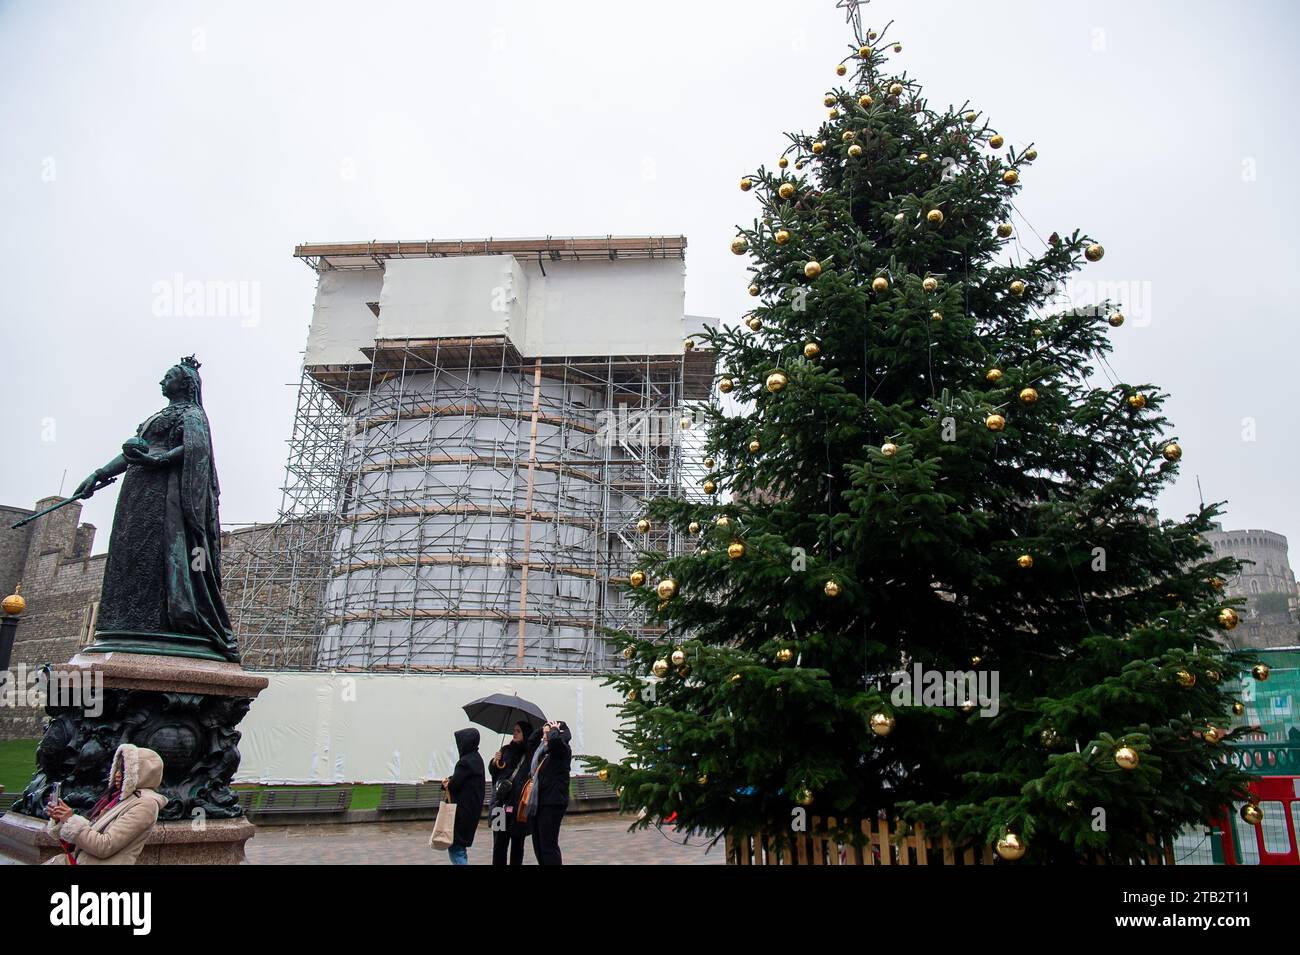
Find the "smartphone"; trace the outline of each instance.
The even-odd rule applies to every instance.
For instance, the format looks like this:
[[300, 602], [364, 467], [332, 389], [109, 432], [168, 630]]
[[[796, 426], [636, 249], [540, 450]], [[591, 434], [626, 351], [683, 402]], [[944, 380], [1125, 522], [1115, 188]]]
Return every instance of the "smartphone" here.
[[52, 805], [56, 804], [61, 801], [61, 782], [56, 782], [53, 785], [48, 803]]

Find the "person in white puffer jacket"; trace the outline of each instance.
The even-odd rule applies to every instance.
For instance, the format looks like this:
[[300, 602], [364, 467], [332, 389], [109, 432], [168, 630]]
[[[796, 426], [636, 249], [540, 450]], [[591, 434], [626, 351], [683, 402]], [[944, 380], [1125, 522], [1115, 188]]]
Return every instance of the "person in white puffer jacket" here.
[[78, 815], [62, 800], [49, 805], [51, 833], [63, 843], [66, 851], [46, 864], [107, 865], [132, 865], [136, 863], [163, 807], [169, 799], [157, 791], [163, 780], [163, 761], [155, 751], [123, 743], [115, 752], [110, 773], [109, 788], [86, 816]]

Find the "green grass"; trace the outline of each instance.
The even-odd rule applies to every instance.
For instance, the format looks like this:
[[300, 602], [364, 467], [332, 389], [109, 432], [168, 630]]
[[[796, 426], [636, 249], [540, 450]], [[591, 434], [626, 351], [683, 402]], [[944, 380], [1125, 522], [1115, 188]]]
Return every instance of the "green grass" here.
[[6, 795], [18, 794], [23, 790], [36, 770], [35, 755], [39, 739], [21, 739], [17, 740], [0, 741], [0, 783]]

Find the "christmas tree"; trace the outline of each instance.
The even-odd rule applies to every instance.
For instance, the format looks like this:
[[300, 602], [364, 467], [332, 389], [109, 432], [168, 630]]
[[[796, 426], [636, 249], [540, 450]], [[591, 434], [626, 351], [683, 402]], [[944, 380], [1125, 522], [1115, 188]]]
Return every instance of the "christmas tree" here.
[[1053, 308], [1060, 282], [1105, 254], [1100, 243], [1078, 231], [1042, 242], [1014, 227], [1014, 199], [1037, 154], [1015, 147], [974, 107], [931, 109], [914, 79], [890, 66], [900, 47], [851, 18], [855, 40], [823, 102], [830, 114], [814, 133], [794, 133], [774, 170], [762, 166], [739, 181], [759, 202], [760, 217], [734, 239], [732, 250], [751, 259], [753, 309], [744, 323], [701, 336], [719, 357], [719, 391], [733, 396], [706, 409], [707, 498], [649, 501], [646, 520], [671, 524], [693, 541], [685, 554], [645, 553], [628, 586], [656, 629], [645, 639], [615, 634], [629, 668], [609, 679], [625, 695], [622, 763], [591, 759], [645, 826], [667, 821], [709, 832], [787, 832], [799, 810], [842, 819], [888, 816], [1029, 861], [1131, 860], [1228, 804], [1244, 782], [1222, 759], [1231, 668], [1215, 636], [1238, 619], [1220, 590], [1237, 566], [1201, 541], [1220, 504], [1173, 522], [1156, 514], [1155, 496], [1175, 475], [1183, 452], [1161, 412], [1166, 396], [1154, 385], [1098, 382], [1123, 304]]

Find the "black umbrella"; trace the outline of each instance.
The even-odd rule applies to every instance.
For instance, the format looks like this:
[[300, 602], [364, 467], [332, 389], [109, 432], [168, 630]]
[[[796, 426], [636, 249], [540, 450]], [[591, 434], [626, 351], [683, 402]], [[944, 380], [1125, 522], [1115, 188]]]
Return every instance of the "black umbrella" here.
[[535, 729], [547, 722], [545, 715], [538, 706], [517, 696], [508, 694], [493, 694], [464, 705], [463, 709], [470, 720], [496, 732], [504, 734], [511, 733], [516, 722], [522, 721], [527, 723]]

